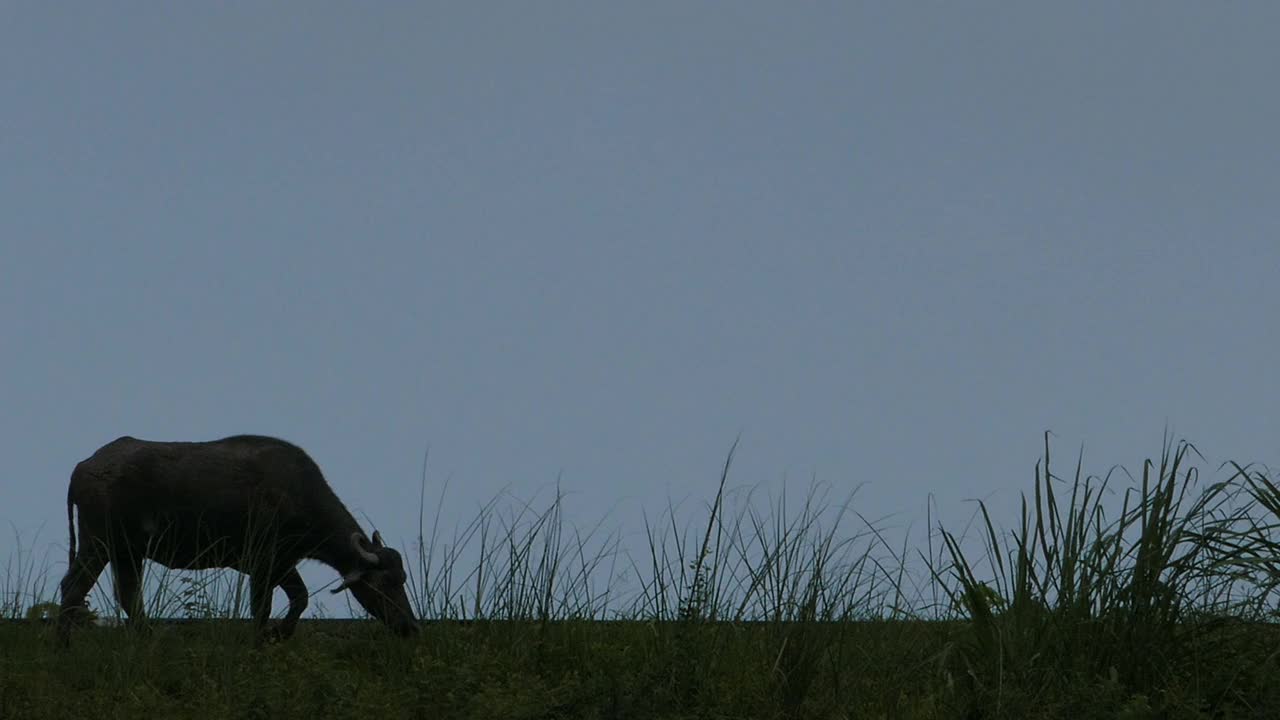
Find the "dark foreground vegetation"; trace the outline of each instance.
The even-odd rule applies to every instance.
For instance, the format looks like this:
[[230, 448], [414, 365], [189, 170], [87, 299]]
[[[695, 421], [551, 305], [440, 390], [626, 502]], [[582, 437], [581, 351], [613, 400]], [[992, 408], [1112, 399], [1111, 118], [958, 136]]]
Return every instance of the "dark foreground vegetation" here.
[[[1280, 543], [1275, 538], [1280, 492], [1265, 468], [1228, 464], [1200, 476], [1203, 459], [1186, 443], [1168, 445], [1138, 470], [1087, 476], [1078, 460], [1064, 478], [1051, 471], [1048, 442], [1033, 483], [1012, 523], [1000, 524], [981, 506], [970, 532], [954, 532], [933, 522], [916, 544], [858, 516], [851, 502], [830, 503], [814, 492], [797, 505], [778, 497], [761, 507], [748, 492], [731, 492], [724, 477], [700, 520], [682, 521], [676, 507], [651, 520], [640, 551], [623, 549], [617, 537], [565, 525], [559, 495], [542, 510], [488, 506], [444, 541], [438, 516], [420, 539], [412, 583], [417, 611], [426, 621], [421, 637], [402, 641], [372, 622], [305, 621], [292, 641], [258, 647], [244, 618], [243, 582], [232, 572], [153, 577], [150, 616], [195, 618], [186, 624], [154, 623], [141, 631], [108, 625], [81, 630], [68, 651], [57, 651], [47, 622], [0, 624], [0, 718], [90, 717], [327, 718], [1273, 718], [1280, 717], [1280, 628], [1274, 621], [1280, 574]], [[0, 613], [13, 617], [42, 615], [50, 572], [20, 554], [0, 583]], [[97, 609], [108, 621], [115, 609], [100, 597]]]
[[977, 653], [983, 652], [980, 638], [962, 623], [877, 621], [802, 625], [665, 623], [568, 621], [547, 623], [429, 623], [419, 639], [401, 642], [370, 622], [360, 626], [304, 623], [293, 641], [255, 650], [248, 623], [158, 627], [141, 637], [120, 628], [88, 630], [66, 655], [54, 654], [50, 634], [38, 626], [0, 626], [0, 717], [9, 718], [544, 718], [983, 718], [1274, 718], [1280, 705], [1273, 654], [1280, 645], [1280, 632], [1236, 625], [1204, 634], [1188, 627], [1201, 658], [1151, 681], [1143, 691], [1127, 668], [1100, 672], [1070, 667], [1082, 659], [1024, 661], [1001, 677]]

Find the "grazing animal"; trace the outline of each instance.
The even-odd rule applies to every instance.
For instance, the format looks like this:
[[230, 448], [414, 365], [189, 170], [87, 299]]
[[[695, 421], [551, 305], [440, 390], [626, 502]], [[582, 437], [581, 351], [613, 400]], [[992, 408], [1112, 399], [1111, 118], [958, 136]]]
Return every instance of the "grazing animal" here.
[[[62, 581], [58, 633], [61, 644], [68, 645], [71, 624], [84, 615], [84, 600], [108, 562], [112, 567], [116, 596], [132, 625], [144, 620], [140, 577], [144, 558], [178, 569], [230, 567], [249, 575], [251, 610], [259, 641], [291, 637], [308, 602], [308, 591], [295, 566], [307, 557], [331, 566], [343, 577], [335, 593], [349, 589], [361, 606], [403, 637], [419, 630], [404, 587], [406, 576], [400, 553], [384, 545], [376, 530], [370, 540], [330, 487], [315, 462], [299, 447], [272, 437], [241, 435], [208, 442], [158, 442], [122, 437], [104, 446], [73, 469], [68, 489], [69, 567]], [[278, 626], [268, 629], [272, 591], [279, 586], [289, 599], [289, 610]], [[78, 512], [80, 546], [77, 552], [75, 508]]]

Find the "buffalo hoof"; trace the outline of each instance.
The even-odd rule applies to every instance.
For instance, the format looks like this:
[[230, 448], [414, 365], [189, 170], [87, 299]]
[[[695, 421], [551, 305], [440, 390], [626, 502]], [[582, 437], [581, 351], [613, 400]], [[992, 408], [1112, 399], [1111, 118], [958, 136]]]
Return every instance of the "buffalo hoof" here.
[[126, 621], [125, 628], [128, 632], [139, 638], [148, 638], [152, 636], [154, 631], [153, 626], [149, 623], [145, 621]]
[[285, 626], [281, 624], [276, 624], [268, 627], [259, 632], [256, 639], [256, 645], [260, 647], [264, 645], [273, 644], [285, 641], [291, 637], [293, 633], [293, 628]]

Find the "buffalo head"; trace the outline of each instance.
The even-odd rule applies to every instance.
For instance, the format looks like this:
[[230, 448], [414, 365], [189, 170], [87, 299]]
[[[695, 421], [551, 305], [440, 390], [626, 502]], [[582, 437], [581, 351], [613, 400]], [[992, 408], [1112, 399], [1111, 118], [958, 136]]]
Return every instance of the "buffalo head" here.
[[385, 546], [379, 533], [374, 531], [371, 542], [362, 532], [351, 533], [350, 541], [362, 563], [360, 567], [345, 574], [340, 585], [330, 592], [336, 593], [349, 589], [362, 607], [398, 635], [407, 636], [415, 634], [419, 629], [405, 589], [407, 577], [401, 556], [395, 549]]

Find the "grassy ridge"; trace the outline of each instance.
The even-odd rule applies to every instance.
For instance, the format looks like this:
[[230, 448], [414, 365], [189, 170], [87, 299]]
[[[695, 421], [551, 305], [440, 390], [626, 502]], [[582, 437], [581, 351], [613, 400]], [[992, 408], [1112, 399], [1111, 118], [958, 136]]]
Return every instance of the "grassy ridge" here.
[[0, 628], [0, 639], [7, 651], [0, 667], [0, 712], [5, 717], [73, 717], [91, 713], [130, 717], [469, 717], [772, 717], [785, 708], [826, 718], [839, 705], [861, 715], [885, 708], [914, 717], [935, 717], [942, 704], [943, 678], [929, 671], [929, 654], [947, 632], [942, 626], [919, 623], [873, 623], [825, 628], [824, 647], [858, 650], [817, 672], [803, 694], [789, 688], [786, 678], [808, 649], [793, 629], [722, 624], [693, 627], [632, 622], [601, 623], [585, 621], [546, 624], [501, 622], [431, 623], [418, 642], [394, 642], [376, 627], [303, 626], [296, 641], [255, 651], [248, 628], [160, 627], [140, 638], [118, 628], [89, 630], [64, 657], [48, 652], [48, 639], [34, 626]]
[[[424, 515], [413, 570], [413, 600], [429, 625], [420, 640], [399, 642], [374, 625], [305, 624], [294, 642], [255, 650], [247, 627], [214, 621], [138, 634], [102, 627], [78, 634], [69, 654], [56, 654], [42, 625], [0, 627], [0, 717], [63, 717], [91, 712], [135, 716], [288, 717], [300, 716], [497, 717], [1276, 718], [1280, 629], [1271, 623], [1280, 577], [1276, 536], [1280, 491], [1265, 470], [1231, 465], [1218, 469], [1219, 481], [1201, 482], [1193, 446], [1169, 443], [1137, 473], [1087, 476], [1079, 459], [1067, 479], [1054, 474], [1047, 437], [1043, 457], [1012, 528], [1003, 528], [982, 505], [977, 530], [967, 535], [932, 527], [923, 549], [895, 543], [847, 500], [832, 502], [816, 490], [797, 506], [727, 489], [731, 455], [702, 521], [681, 521], [675, 507], [646, 522], [642, 551], [628, 552], [598, 525], [583, 532], [563, 522], [559, 495], [544, 508], [490, 504], [446, 539]], [[236, 573], [168, 574], [153, 567], [152, 616], [243, 617], [242, 581]], [[27, 555], [0, 582], [12, 616], [45, 592], [47, 572]]]
[[67, 654], [53, 653], [50, 633], [38, 625], [0, 625], [0, 716], [9, 718], [120, 717], [296, 718], [335, 717], [438, 718], [835, 717], [864, 718], [1173, 718], [1274, 717], [1280, 694], [1275, 687], [1273, 655], [1280, 639], [1276, 628], [1239, 625], [1196, 634], [1204, 662], [1163, 678], [1151, 692], [1138, 691], [1120, 675], [1011, 669], [1001, 683], [987, 687], [959, 661], [960, 648], [981, 642], [963, 622], [874, 621], [833, 624], [703, 624], [571, 621], [542, 624], [497, 621], [429, 623], [419, 641], [400, 642], [373, 625], [337, 627], [304, 623], [295, 641], [255, 650], [248, 625], [207, 625], [158, 627], [141, 636], [115, 627], [85, 631]]

